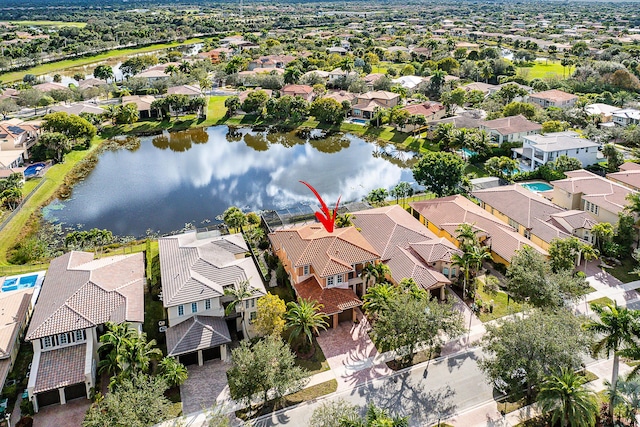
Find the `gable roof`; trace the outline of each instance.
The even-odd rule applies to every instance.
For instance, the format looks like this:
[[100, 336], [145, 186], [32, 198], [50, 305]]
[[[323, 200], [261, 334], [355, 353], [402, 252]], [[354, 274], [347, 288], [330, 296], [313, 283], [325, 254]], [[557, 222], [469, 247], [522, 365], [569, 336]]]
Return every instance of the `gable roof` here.
[[567, 101], [578, 98], [578, 96], [556, 89], [549, 90], [535, 93], [530, 95], [530, 97], [535, 98], [547, 100], [553, 102], [560, 102]]
[[219, 346], [231, 342], [230, 333], [225, 320], [218, 317], [195, 315], [182, 322], [167, 329], [166, 336], [167, 352], [168, 356], [177, 356], [188, 353]]
[[504, 136], [511, 134], [525, 132], [540, 131], [543, 127], [539, 124], [531, 121], [520, 115], [514, 116], [506, 117], [488, 121], [484, 121], [480, 123], [480, 126], [488, 129], [494, 130]]
[[407, 111], [411, 114], [422, 114], [427, 118], [432, 115], [445, 109], [444, 105], [437, 102], [428, 101], [418, 104], [408, 105], [402, 108], [402, 109]]
[[298, 94], [302, 93], [305, 94], [309, 94], [313, 92], [313, 87], [307, 85], [303, 85], [291, 84], [283, 87], [282, 90], [283, 93], [288, 92], [295, 93], [293, 94]]
[[174, 86], [167, 89], [167, 95], [175, 94], [192, 95], [202, 95], [202, 91], [199, 87], [192, 85], [182, 85], [178, 86]]
[[440, 229], [447, 231], [451, 236], [455, 236], [455, 230], [459, 225], [464, 223], [471, 224], [477, 230], [488, 237], [491, 250], [508, 262], [517, 251], [528, 245], [545, 256], [549, 254], [542, 248], [518, 233], [514, 228], [503, 222], [461, 195], [455, 195], [446, 197], [424, 201], [410, 203], [411, 207], [417, 211], [430, 222]]
[[108, 322], [144, 322], [144, 277], [145, 271], [142, 253], [107, 257], [94, 260], [94, 253], [73, 251], [52, 260], [40, 292], [38, 303], [35, 308], [26, 337], [27, 341], [47, 336], [96, 326]]
[[343, 311], [348, 309], [362, 305], [362, 301], [359, 299], [351, 288], [337, 288], [339, 287], [326, 288], [322, 287], [315, 276], [313, 275], [297, 284], [293, 285], [296, 291], [296, 295], [301, 298], [307, 300], [316, 301], [323, 306], [321, 310], [325, 315], [329, 316]]
[[358, 100], [375, 100], [379, 99], [388, 100], [392, 100], [400, 97], [400, 95], [392, 92], [384, 91], [380, 90], [378, 91], [372, 91], [368, 92], [358, 95]]
[[291, 260], [293, 267], [300, 267], [306, 265], [311, 265], [316, 274], [321, 278], [351, 271], [353, 264], [373, 261], [379, 258], [379, 254], [365, 238], [353, 227], [338, 228], [331, 233], [327, 232], [322, 225], [315, 223], [298, 228], [278, 230], [268, 235], [275, 250], [284, 249]]
[[236, 285], [242, 281], [249, 280], [251, 286], [258, 295], [264, 295], [265, 291], [258, 271], [251, 258], [236, 258], [236, 256], [248, 252], [246, 244], [240, 234], [201, 238], [195, 231], [173, 236], [159, 238], [160, 263], [162, 279], [163, 301], [164, 307], [186, 304], [203, 299], [216, 298], [223, 295], [225, 286]]

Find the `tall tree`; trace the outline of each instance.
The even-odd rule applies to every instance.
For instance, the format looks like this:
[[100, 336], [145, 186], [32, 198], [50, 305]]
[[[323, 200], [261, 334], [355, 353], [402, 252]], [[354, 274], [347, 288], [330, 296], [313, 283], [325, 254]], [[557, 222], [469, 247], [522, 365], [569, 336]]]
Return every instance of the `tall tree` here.
[[285, 315], [286, 327], [289, 331], [289, 340], [292, 341], [301, 338], [302, 352], [307, 352], [312, 344], [313, 336], [318, 334], [320, 329], [325, 330], [328, 325], [325, 314], [321, 311], [323, 306], [316, 301], [312, 301], [299, 298], [297, 302], [289, 302], [287, 305], [288, 309]]
[[426, 190], [434, 193], [439, 197], [455, 194], [462, 191], [462, 184], [464, 173], [465, 163], [460, 157], [452, 153], [440, 152], [429, 152], [424, 154], [412, 169], [414, 178], [419, 184], [425, 186]]
[[256, 318], [253, 324], [257, 332], [263, 335], [274, 335], [281, 336], [284, 329], [285, 323], [284, 316], [286, 312], [286, 304], [279, 296], [269, 293], [264, 296], [259, 298], [257, 302]]
[[549, 375], [541, 385], [538, 397], [538, 403], [543, 413], [551, 415], [551, 423], [563, 427], [595, 427], [598, 406], [595, 394], [585, 386], [585, 377], [566, 367], [562, 367], [559, 373]]
[[[608, 357], [613, 353], [613, 361], [611, 385], [614, 390], [617, 384], [619, 367], [619, 351], [634, 346], [634, 328], [637, 328], [640, 317], [640, 312], [623, 307], [619, 307], [616, 303], [603, 306], [593, 303], [591, 305], [591, 309], [599, 318], [587, 321], [584, 326], [585, 330], [593, 332], [597, 334], [601, 337], [593, 346], [593, 352], [595, 355], [604, 354]], [[610, 415], [613, 416], [613, 402], [611, 402], [610, 408]]]
[[46, 132], [41, 135], [39, 139], [39, 143], [47, 149], [55, 153], [55, 158], [56, 162], [61, 163], [65, 154], [71, 150], [72, 146], [71, 142], [68, 137], [64, 134], [59, 132]]
[[249, 280], [244, 280], [237, 283], [235, 286], [225, 289], [224, 295], [232, 297], [232, 301], [225, 307], [225, 315], [229, 315], [238, 308], [241, 315], [241, 326], [245, 337], [249, 338], [245, 315], [245, 305], [244, 301], [255, 295], [256, 289], [251, 286]]
[[242, 232], [242, 228], [247, 222], [246, 215], [238, 207], [232, 206], [224, 211], [223, 215], [223, 219], [226, 225], [230, 228], [235, 230], [240, 229]]

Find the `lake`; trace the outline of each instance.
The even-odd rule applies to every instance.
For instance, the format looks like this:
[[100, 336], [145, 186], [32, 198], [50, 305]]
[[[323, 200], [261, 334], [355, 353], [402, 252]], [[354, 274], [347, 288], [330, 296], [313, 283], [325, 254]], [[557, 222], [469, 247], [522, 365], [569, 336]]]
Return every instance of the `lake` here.
[[198, 227], [213, 221], [230, 205], [241, 207], [244, 211], [278, 209], [304, 204], [317, 205], [312, 194], [299, 180], [307, 181], [315, 187], [329, 205], [334, 204], [340, 195], [343, 201], [360, 201], [370, 190], [381, 187], [391, 188], [401, 181], [414, 182], [410, 167], [413, 161], [413, 153], [397, 151], [393, 145], [380, 145], [349, 134], [336, 134], [325, 137], [317, 129], [304, 136], [293, 132], [259, 132], [247, 129], [230, 129], [226, 126], [216, 126], [141, 138], [140, 147], [136, 150], [107, 151], [101, 154], [99, 162], [85, 181], [76, 184], [69, 200], [56, 200], [42, 210], [47, 220], [76, 228], [106, 228], [118, 235], [144, 236], [148, 230], [161, 234], [181, 229], [188, 221]]

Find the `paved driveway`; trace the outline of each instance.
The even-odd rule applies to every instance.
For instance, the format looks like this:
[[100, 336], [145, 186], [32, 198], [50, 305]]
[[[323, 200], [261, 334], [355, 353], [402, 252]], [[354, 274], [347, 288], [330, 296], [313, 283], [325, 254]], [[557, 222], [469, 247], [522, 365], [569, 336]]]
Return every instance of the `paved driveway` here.
[[81, 427], [85, 414], [90, 406], [91, 402], [86, 399], [75, 399], [64, 405], [53, 405], [42, 408], [33, 418], [34, 422], [33, 427]]
[[378, 353], [367, 332], [370, 327], [362, 313], [358, 309], [357, 316], [359, 323], [355, 324], [351, 322], [341, 322], [336, 329], [331, 328], [321, 332], [317, 340], [324, 354], [331, 369], [334, 373], [338, 381], [338, 390], [346, 389], [362, 383], [368, 380], [391, 374], [392, 372], [383, 362], [374, 366], [374, 360]]
[[188, 367], [188, 378], [180, 388], [183, 407], [183, 413], [187, 414], [209, 408], [218, 400], [227, 402], [229, 398], [228, 391], [228, 384], [226, 374], [231, 365], [218, 360], [207, 361], [201, 366], [193, 365]]

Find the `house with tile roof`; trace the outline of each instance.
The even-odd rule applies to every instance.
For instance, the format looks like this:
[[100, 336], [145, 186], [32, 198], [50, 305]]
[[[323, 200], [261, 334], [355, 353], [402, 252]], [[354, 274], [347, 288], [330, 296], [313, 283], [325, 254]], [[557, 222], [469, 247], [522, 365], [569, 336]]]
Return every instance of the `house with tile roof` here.
[[356, 319], [355, 308], [363, 304], [358, 295], [362, 295], [362, 271], [367, 264], [375, 263], [381, 256], [355, 227], [339, 228], [330, 233], [318, 222], [300, 227], [277, 230], [269, 234], [273, 250], [284, 266], [297, 297], [316, 301], [323, 305], [323, 312], [332, 318], [333, 327], [337, 327], [339, 320]]
[[538, 105], [543, 108], [549, 107], [568, 108], [574, 106], [578, 98], [578, 96], [556, 89], [549, 90], [530, 94], [529, 102]]
[[[25, 332], [28, 320], [32, 313], [34, 288], [28, 288], [23, 290], [8, 292], [0, 292], [0, 378], [1, 384], [5, 384], [8, 375], [12, 368], [17, 357], [20, 346], [20, 342]], [[2, 282], [4, 278], [0, 277]]]
[[34, 352], [27, 389], [29, 398], [37, 412], [44, 405], [63, 404], [74, 398], [90, 398], [90, 391], [95, 385], [98, 357], [99, 337], [105, 330], [103, 325], [107, 322], [119, 323], [128, 322], [140, 332], [144, 321], [144, 292], [145, 274], [144, 257], [142, 253], [94, 259], [94, 253], [73, 251], [52, 260], [41, 289], [25, 339], [32, 343]]
[[479, 128], [485, 130], [492, 138], [496, 143], [501, 144], [505, 142], [509, 143], [522, 141], [524, 136], [539, 134], [542, 128], [540, 124], [531, 121], [521, 115], [500, 118], [493, 120], [480, 122]]
[[288, 95], [295, 97], [295, 96], [299, 96], [309, 102], [313, 101], [314, 95], [313, 89], [311, 86], [305, 85], [294, 84], [290, 84], [285, 86], [281, 89], [281, 93], [283, 96]]
[[[166, 339], [168, 356], [175, 356], [185, 365], [196, 364], [202, 365], [205, 360], [218, 359], [227, 360], [227, 346], [241, 330], [243, 337], [250, 337], [253, 332], [250, 322], [256, 316], [256, 300], [266, 293], [261, 277], [252, 258], [246, 256], [249, 250], [241, 234], [221, 235], [193, 231], [182, 234], [160, 238], [159, 244], [163, 305], [167, 311], [168, 327], [166, 331]], [[241, 282], [248, 282], [253, 292], [252, 296], [237, 304], [235, 312], [229, 316], [225, 316], [225, 308], [234, 298], [224, 295], [226, 289], [237, 288]]]
[[[419, 104], [413, 104], [402, 107], [402, 109], [406, 111], [411, 115], [421, 115], [425, 117], [427, 126], [433, 121], [442, 119], [446, 114], [446, 109], [444, 105], [438, 102], [431, 101], [427, 101]], [[411, 132], [416, 130], [418, 126], [405, 124], [405, 126], [399, 129], [405, 132]]]
[[640, 191], [640, 164], [632, 162], [625, 162], [619, 167], [619, 172], [611, 173], [607, 174], [606, 178], [612, 181], [616, 182], [636, 191]]
[[565, 173], [567, 179], [552, 181], [553, 189], [552, 202], [567, 209], [579, 209], [589, 213], [598, 222], [607, 222], [611, 224], [616, 224], [618, 220], [618, 214], [623, 211], [628, 202], [626, 196], [637, 191], [582, 169]]
[[386, 109], [391, 108], [399, 104], [400, 100], [400, 95], [392, 92], [384, 91], [372, 91], [358, 95], [355, 104], [352, 108], [351, 113], [352, 116], [357, 118], [370, 119], [372, 118], [376, 109], [381, 108]]
[[588, 166], [599, 162], [598, 153], [599, 143], [585, 138], [581, 138], [578, 133], [571, 131], [558, 132], [541, 135], [527, 135], [522, 137], [523, 143], [522, 147], [516, 148], [512, 148], [515, 158], [519, 159], [519, 167], [525, 171], [533, 171], [542, 165], [552, 161], [563, 155], [578, 159], [583, 166]]
[[456, 195], [435, 199], [410, 203], [413, 215], [423, 224], [437, 236], [445, 238], [459, 247], [456, 231], [461, 224], [470, 224], [477, 233], [478, 238], [481, 244], [488, 247], [494, 261], [508, 266], [515, 253], [525, 246], [529, 246], [544, 255], [549, 256], [547, 251], [522, 235], [513, 227], [505, 223], [468, 199], [460, 195]]
[[25, 160], [29, 159], [29, 154], [28, 150], [37, 142], [37, 139], [41, 132], [40, 127], [33, 124], [28, 123], [16, 118], [0, 121], [0, 169], [7, 169], [16, 168], [22, 165]]
[[640, 110], [630, 108], [620, 109], [612, 113], [612, 122], [619, 126], [626, 127], [630, 125], [636, 125], [640, 123]]
[[492, 215], [511, 226], [521, 234], [542, 248], [548, 250], [550, 242], [556, 238], [564, 239], [573, 236], [578, 237], [589, 243], [593, 243], [593, 237], [589, 231], [596, 222], [589, 214], [580, 210], [572, 210], [568, 211], [554, 204], [546, 198], [519, 185], [512, 185], [474, 191], [470, 194], [480, 201], [480, 206]]
[[[383, 207], [353, 212], [352, 221], [362, 235], [374, 248], [380, 255], [381, 262], [385, 263], [390, 269], [391, 281], [396, 284], [405, 278], [412, 278], [421, 287], [440, 299], [444, 299], [446, 286], [451, 285], [451, 279], [457, 277], [458, 271], [452, 260], [453, 254], [463, 254], [454, 244], [442, 237], [437, 236], [399, 205], [392, 205]], [[366, 286], [363, 282], [363, 292], [366, 292]]]

